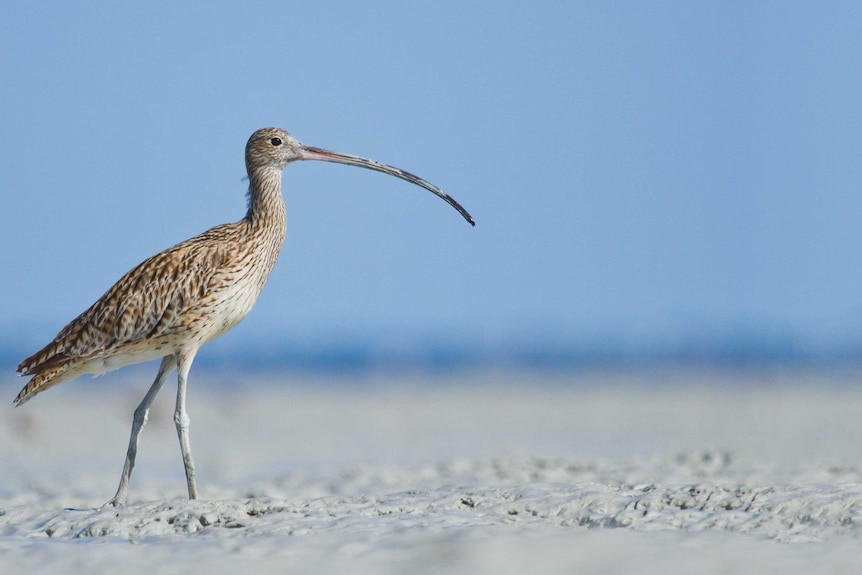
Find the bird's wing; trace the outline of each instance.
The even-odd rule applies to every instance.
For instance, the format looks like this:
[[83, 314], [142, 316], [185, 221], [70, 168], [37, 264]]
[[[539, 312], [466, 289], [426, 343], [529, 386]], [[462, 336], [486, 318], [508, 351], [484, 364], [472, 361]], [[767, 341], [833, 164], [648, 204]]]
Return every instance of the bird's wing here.
[[192, 308], [206, 296], [207, 288], [214, 274], [230, 264], [232, 258], [224, 240], [234, 232], [238, 224], [225, 224], [174, 246], [146, 260], [128, 272], [89, 308], [63, 328], [51, 343], [37, 353], [21, 362], [17, 370], [27, 376], [72, 361], [110, 352], [123, 345], [167, 335], [182, 328], [181, 322], [184, 312]]

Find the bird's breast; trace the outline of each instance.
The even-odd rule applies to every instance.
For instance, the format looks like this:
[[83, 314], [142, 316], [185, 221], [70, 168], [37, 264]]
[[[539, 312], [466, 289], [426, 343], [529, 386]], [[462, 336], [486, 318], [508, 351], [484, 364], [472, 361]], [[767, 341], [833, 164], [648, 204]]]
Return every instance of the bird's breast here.
[[207, 291], [208, 295], [204, 297], [194, 315], [198, 316], [203, 329], [199, 337], [202, 344], [215, 339], [234, 327], [251, 311], [269, 276], [278, 254], [278, 250], [261, 249], [249, 253], [233, 265], [221, 270], [212, 277]]

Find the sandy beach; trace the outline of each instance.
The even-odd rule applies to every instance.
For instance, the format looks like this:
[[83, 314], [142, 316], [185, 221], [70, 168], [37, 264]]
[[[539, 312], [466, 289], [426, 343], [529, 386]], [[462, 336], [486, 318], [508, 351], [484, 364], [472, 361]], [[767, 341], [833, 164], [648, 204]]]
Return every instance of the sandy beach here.
[[131, 414], [155, 370], [145, 365], [95, 379], [84, 378], [45, 393], [18, 410], [10, 406], [20, 379], [4, 378], [2, 388], [10, 400], [0, 421], [0, 573], [114, 572], [137, 573], [230, 572], [250, 567], [257, 573], [752, 573], [858, 573], [862, 567], [859, 526], [862, 521], [862, 464], [859, 374], [854, 372], [653, 370], [564, 373], [455, 372], [437, 375], [393, 373], [358, 376], [324, 376], [299, 373], [195, 373], [188, 396], [201, 499], [188, 502], [172, 416], [172, 385], [158, 398], [143, 436], [126, 508], [101, 508], [114, 493], [127, 443]]

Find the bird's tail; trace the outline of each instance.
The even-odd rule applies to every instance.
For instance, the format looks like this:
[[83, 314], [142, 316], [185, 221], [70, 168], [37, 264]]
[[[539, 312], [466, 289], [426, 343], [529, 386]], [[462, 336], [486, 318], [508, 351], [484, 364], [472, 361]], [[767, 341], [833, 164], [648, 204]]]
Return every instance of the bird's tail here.
[[[80, 375], [80, 370], [75, 369], [75, 364], [63, 363], [35, 373], [33, 376], [21, 390], [13, 402], [17, 406], [22, 405], [35, 395], [50, 388]], [[29, 375], [32, 372], [24, 372]]]

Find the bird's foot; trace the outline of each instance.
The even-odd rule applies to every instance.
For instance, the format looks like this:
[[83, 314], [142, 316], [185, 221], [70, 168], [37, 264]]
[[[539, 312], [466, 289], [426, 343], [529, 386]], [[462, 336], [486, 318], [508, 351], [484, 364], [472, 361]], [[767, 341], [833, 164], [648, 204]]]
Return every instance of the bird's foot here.
[[125, 506], [125, 498], [121, 499], [116, 496], [101, 506], [104, 508], [112, 507], [115, 508], [120, 508]]

